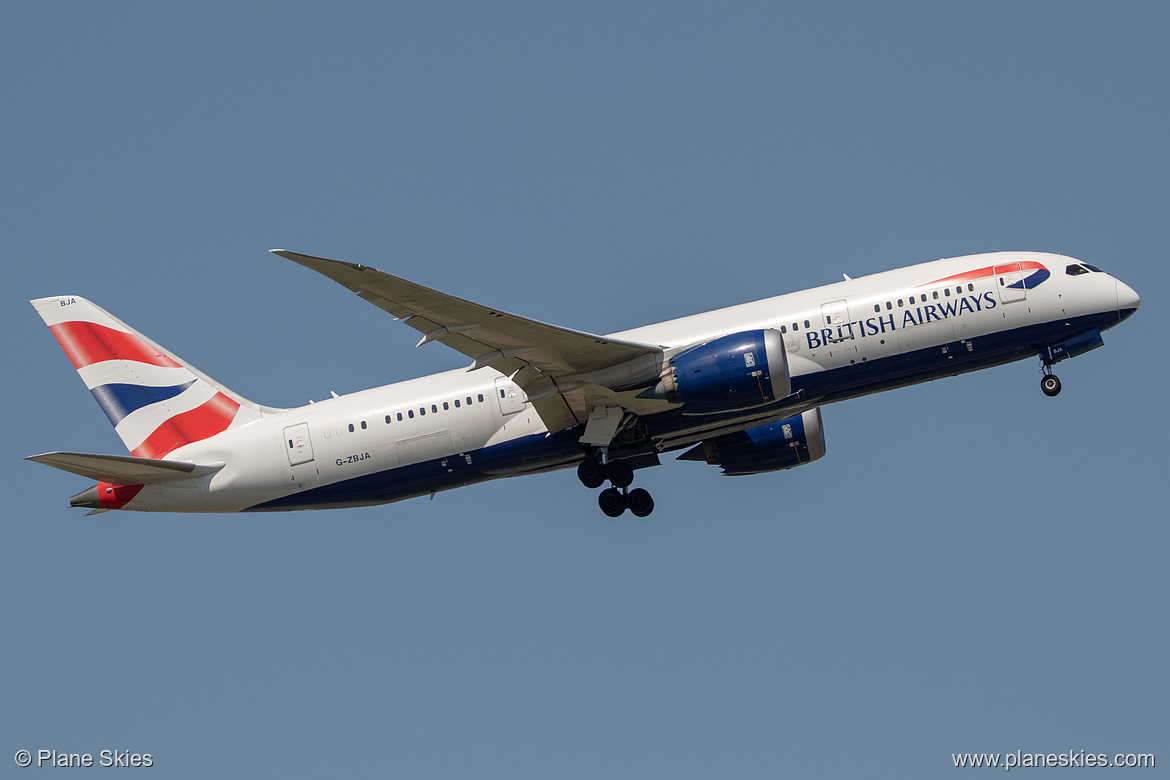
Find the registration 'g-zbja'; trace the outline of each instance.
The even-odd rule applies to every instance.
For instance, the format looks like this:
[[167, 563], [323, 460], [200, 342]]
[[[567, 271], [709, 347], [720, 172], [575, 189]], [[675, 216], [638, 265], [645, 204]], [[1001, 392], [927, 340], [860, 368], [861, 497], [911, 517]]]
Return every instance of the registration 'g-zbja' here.
[[423, 334], [418, 346], [438, 341], [472, 359], [470, 367], [380, 387], [292, 409], [272, 408], [244, 399], [84, 298], [71, 294], [32, 301], [130, 452], [130, 456], [53, 452], [29, 458], [99, 482], [70, 499], [73, 506], [104, 510], [222, 512], [315, 509], [370, 505], [426, 495], [491, 479], [575, 467], [587, 488], [601, 488], [598, 503], [606, 515], [648, 515], [655, 505], [647, 490], [631, 487], [636, 469], [657, 465], [665, 453], [718, 466], [728, 475], [758, 474], [810, 463], [826, 454], [820, 409], [825, 404], [1023, 359], [1040, 359], [1043, 393], [1054, 397], [1061, 387], [1050, 366], [1103, 345], [1101, 333], [1134, 314], [1141, 302], [1133, 289], [1092, 265], [1054, 254], [1008, 252], [940, 260], [603, 336], [546, 324], [467, 301], [363, 266], [276, 250], [276, 254], [328, 277]]

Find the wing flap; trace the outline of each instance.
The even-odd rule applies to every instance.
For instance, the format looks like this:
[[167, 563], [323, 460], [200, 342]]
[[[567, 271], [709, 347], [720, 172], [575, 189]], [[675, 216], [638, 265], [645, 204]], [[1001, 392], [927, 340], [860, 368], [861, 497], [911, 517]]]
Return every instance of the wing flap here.
[[101, 482], [122, 485], [154, 484], [195, 478], [221, 470], [224, 464], [208, 465], [126, 456], [65, 452], [51, 452], [27, 457], [26, 459]]

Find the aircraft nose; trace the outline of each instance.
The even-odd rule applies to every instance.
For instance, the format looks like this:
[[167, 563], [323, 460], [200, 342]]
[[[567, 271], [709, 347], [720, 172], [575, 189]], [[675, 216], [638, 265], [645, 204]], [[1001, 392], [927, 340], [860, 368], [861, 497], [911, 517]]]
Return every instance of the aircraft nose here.
[[1123, 320], [1130, 316], [1137, 310], [1140, 305], [1140, 296], [1131, 288], [1127, 285], [1115, 279], [1118, 312]]

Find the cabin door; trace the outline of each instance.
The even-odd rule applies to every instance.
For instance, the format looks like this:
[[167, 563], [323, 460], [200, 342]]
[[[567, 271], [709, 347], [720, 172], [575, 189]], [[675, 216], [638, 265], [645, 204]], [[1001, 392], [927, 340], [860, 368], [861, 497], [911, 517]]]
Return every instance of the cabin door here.
[[1020, 263], [1014, 263], [995, 267], [994, 274], [1001, 303], [1008, 303], [1026, 300], [1026, 289]]
[[831, 344], [840, 344], [852, 340], [855, 335], [861, 336], [853, 333], [848, 306], [846, 300], [841, 300], [822, 305], [822, 329], [827, 329], [831, 331], [831, 336], [827, 341]]
[[495, 382], [497, 400], [501, 413], [505, 416], [513, 414], [522, 410], [525, 404], [525, 396], [521, 388], [509, 379], [504, 377], [498, 377]]
[[286, 450], [289, 459], [290, 465], [295, 466], [312, 461], [314, 457], [307, 422], [284, 428], [284, 435]]

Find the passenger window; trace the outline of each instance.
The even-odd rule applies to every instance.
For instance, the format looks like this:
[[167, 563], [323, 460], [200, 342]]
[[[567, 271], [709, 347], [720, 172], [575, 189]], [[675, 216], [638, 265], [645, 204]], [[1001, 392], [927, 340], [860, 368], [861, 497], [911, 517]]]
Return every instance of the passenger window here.
[[794, 323], [792, 327], [794, 332], [797, 332], [799, 329], [799, 325], [798, 323]]
[[413, 419], [415, 415], [413, 409], [409, 410], [408, 409], [408, 414], [409, 418]]
[[915, 302], [915, 296], [910, 296], [909, 299], [909, 304], [914, 306]]
[[810, 322], [807, 320], [804, 321], [804, 326], [806, 329], [810, 327]]
[[391, 424], [391, 415], [387, 414], [385, 417], [385, 423], [387, 424]]
[[459, 398], [454, 400], [454, 405], [456, 408], [460, 408], [460, 402]]
[[396, 416], [398, 421], [403, 421], [403, 415], [400, 411]]
[[944, 295], [948, 298], [951, 294], [951, 292], [949, 288], [944, 288]]
[[361, 429], [366, 430], [367, 428], [367, 422], [363, 420], [360, 424]]
[[472, 399], [469, 395], [466, 399], [466, 403], [470, 406], [472, 403]]
[[898, 307], [903, 307], [904, 305], [903, 299], [898, 299], [897, 302]]
[[968, 285], [968, 289], [969, 293], [974, 291], [974, 287], [973, 283], [969, 283]]
[[444, 402], [443, 405], [444, 412], [450, 409], [448, 402]]
[[880, 313], [881, 309], [881, 308], [880, 304], [875, 304], [875, 313]]
[[437, 405], [433, 404], [432, 403], [431, 408], [432, 413], [437, 413], [438, 409], [437, 410]]
[[484, 398], [482, 394], [477, 394], [477, 400], [482, 403], [484, 400]]
[[888, 300], [885, 304], [886, 310], [892, 310], [892, 303]]
[[420, 415], [421, 416], [425, 416], [426, 412], [425, 407], [420, 407], [419, 411]]
[[786, 334], [787, 332], [787, 327], [786, 325], [782, 325], [780, 330], [782, 334]]
[[938, 291], [936, 290], [937, 291], [933, 291], [933, 299], [937, 300], [939, 297]]
[[351, 433], [355, 431], [355, 428], [353, 424], [349, 424], [348, 427], [349, 432], [351, 432]]

